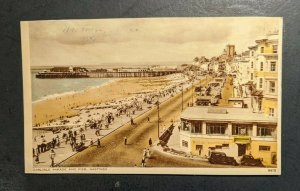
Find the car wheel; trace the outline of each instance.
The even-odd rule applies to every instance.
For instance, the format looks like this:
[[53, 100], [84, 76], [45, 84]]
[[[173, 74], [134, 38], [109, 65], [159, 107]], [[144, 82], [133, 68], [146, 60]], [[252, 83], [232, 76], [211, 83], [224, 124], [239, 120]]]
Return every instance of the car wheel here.
[[232, 163], [233, 166], [236, 166], [237, 164], [236, 160], [235, 162], [234, 160]]

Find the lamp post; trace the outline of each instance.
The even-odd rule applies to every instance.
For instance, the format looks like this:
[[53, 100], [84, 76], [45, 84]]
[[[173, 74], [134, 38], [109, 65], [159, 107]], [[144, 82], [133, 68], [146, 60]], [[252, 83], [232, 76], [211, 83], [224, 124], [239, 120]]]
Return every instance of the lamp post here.
[[157, 121], [158, 135], [158, 139], [159, 137], [159, 130], [160, 126], [159, 122], [160, 118], [159, 111], [160, 107], [159, 109], [159, 94], [157, 97], [157, 104], [156, 102], [157, 106], [157, 117], [158, 117]]
[[183, 84], [182, 87], [181, 91], [182, 89], [182, 112], [183, 110]]
[[194, 98], [193, 100], [194, 96], [194, 81], [196, 78], [196, 74], [195, 67], [192, 69], [194, 69], [192, 79], [192, 102], [191, 106], [195, 105], [194, 104]]

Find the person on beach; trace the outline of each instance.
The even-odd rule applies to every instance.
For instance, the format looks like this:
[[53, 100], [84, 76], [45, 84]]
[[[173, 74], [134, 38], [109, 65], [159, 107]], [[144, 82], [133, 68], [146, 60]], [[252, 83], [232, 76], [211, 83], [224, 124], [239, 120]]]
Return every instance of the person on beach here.
[[131, 125], [134, 125], [134, 122], [132, 116], [130, 120], [131, 120]]
[[93, 139], [91, 138], [90, 142], [90, 146], [93, 146]]
[[144, 148], [143, 153], [143, 158], [145, 158], [147, 154], [147, 150], [148, 149]]
[[50, 155], [51, 163], [51, 167], [54, 167], [54, 159], [56, 154], [53, 149], [52, 149], [49, 155]]
[[57, 146], [59, 147], [60, 145], [60, 140], [58, 134], [55, 140]]
[[149, 145], [151, 148], [152, 144], [152, 139], [150, 137], [149, 141]]
[[70, 143], [72, 150], [73, 151], [74, 151], [75, 145], [73, 138], [70, 139]]
[[84, 132], [81, 136], [82, 141], [85, 141], [86, 139]]
[[68, 130], [70, 131], [68, 133], [70, 138], [74, 137], [73, 136], [73, 134], [72, 130]]
[[141, 163], [143, 168], [144, 166], [145, 168], [145, 158], [143, 157]]
[[68, 143], [69, 138], [67, 134], [66, 133], [65, 140], [65, 144], [69, 144]]
[[56, 139], [54, 137], [52, 140], [52, 148], [55, 148], [56, 143]]
[[45, 140], [44, 136], [42, 136], [42, 141], [41, 148], [41, 152], [45, 152], [46, 150], [46, 138]]
[[37, 164], [39, 164], [39, 153], [36, 153], [35, 158], [36, 165]]
[[97, 147], [100, 148], [101, 146], [100, 139], [98, 137], [97, 142]]
[[150, 151], [151, 150], [147, 149], [146, 156], [146, 158], [150, 158]]
[[96, 129], [95, 134], [96, 136], [100, 136], [100, 130], [98, 129]]
[[147, 120], [149, 123], [150, 121], [150, 117], [148, 115]]
[[125, 135], [124, 140], [124, 145], [127, 145], [127, 137]]

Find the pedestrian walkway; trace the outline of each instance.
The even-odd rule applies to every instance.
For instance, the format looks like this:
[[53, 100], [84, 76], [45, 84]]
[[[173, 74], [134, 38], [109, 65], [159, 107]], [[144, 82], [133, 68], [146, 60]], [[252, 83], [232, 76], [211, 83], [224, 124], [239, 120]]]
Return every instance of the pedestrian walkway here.
[[[83, 142], [86, 147], [90, 146], [92, 140], [94, 145], [98, 144], [96, 142], [98, 138], [100, 139], [116, 130], [117, 129], [129, 122], [130, 122], [131, 117], [129, 117], [125, 115], [121, 115], [121, 116], [117, 118], [116, 117], [114, 122], [106, 129], [104, 128], [100, 129], [100, 136], [95, 135], [96, 129], [92, 129], [88, 127], [85, 131], [84, 127], [82, 133], [77, 134], [77, 139], [80, 139], [80, 134], [84, 134], [86, 138]], [[62, 130], [61, 132], [57, 134], [53, 134], [52, 132], [44, 133], [43, 136], [44, 134], [46, 140], [52, 140], [52, 136], [53, 137], [59, 136], [60, 140], [60, 146], [54, 148], [55, 153], [56, 153], [54, 161], [55, 161], [55, 165], [70, 157], [77, 153], [76, 151], [73, 151], [69, 141], [66, 145], [64, 138], [63, 140], [62, 137], [64, 133], [68, 134], [68, 130]], [[51, 163], [50, 154], [50, 150], [43, 153], [40, 153], [39, 158], [39, 163], [38, 163], [33, 166], [38, 167], [49, 167]], [[144, 107], [145, 109], [138, 111], [136, 111], [135, 115], [132, 115], [133, 119], [140, 115], [150, 110], [149, 109], [148, 107]], [[79, 127], [71, 129], [74, 131], [75, 130], [78, 132], [80, 128]]]

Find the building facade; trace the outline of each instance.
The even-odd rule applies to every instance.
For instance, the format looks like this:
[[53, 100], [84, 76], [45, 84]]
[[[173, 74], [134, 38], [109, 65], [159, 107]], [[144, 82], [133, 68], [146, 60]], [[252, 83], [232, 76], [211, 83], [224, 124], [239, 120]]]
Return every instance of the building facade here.
[[262, 92], [257, 96], [256, 94], [254, 101], [256, 101], [255, 105], [256, 105], [255, 111], [262, 112], [267, 115], [274, 116], [278, 115], [278, 106], [277, 101], [278, 93], [278, 70], [279, 66], [278, 57], [278, 32], [275, 32], [267, 34], [266, 38], [260, 39], [255, 41], [256, 45], [250, 48], [254, 51], [254, 58], [255, 63], [254, 74], [253, 82], [255, 83], [255, 90]]
[[203, 157], [208, 157], [211, 151], [220, 151], [226, 153], [226, 155], [234, 157], [237, 159], [246, 154], [251, 154], [255, 158], [261, 158], [265, 166], [275, 166], [277, 161], [277, 118], [273, 116], [266, 116], [261, 113], [253, 113], [251, 109], [239, 108], [222, 108], [197, 106], [199, 107], [189, 107], [181, 114], [180, 146], [183, 150], [189, 153]]

